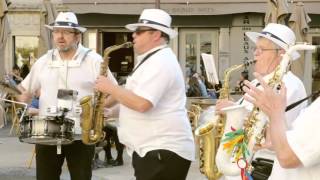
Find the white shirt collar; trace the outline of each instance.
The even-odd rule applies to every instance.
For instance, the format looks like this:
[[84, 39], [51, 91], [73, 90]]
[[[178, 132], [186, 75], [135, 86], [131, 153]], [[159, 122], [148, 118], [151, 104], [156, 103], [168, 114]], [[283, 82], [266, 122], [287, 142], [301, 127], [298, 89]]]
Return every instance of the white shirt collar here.
[[159, 49], [161, 49], [167, 47], [167, 44], [163, 44], [165, 45], [161, 45], [151, 49], [148, 51], [138, 56], [137, 55], [137, 60], [139, 64], [140, 62], [140, 61], [150, 53]]
[[[67, 67], [79, 67], [83, 58], [83, 57], [85, 54], [89, 49], [84, 47], [79, 43], [76, 52], [72, 58], [72, 59], [68, 61], [67, 65], [69, 66]], [[60, 55], [57, 49], [54, 49], [53, 52], [53, 54], [51, 53], [48, 54], [52, 57], [50, 57], [49, 66], [54, 67], [60, 67], [64, 65], [64, 60], [62, 60]]]

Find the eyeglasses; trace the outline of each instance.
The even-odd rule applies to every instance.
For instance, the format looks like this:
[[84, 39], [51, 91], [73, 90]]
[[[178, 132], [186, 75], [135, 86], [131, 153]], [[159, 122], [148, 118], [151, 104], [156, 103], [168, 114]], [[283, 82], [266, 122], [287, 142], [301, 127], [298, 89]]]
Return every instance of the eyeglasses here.
[[144, 33], [144, 32], [151, 31], [158, 31], [155, 29], [150, 29], [152, 28], [148, 29], [136, 29], [133, 33], [137, 34], [135, 35], [140, 35]]
[[65, 36], [66, 36], [77, 33], [76, 31], [68, 30], [60, 30], [54, 29], [52, 32], [54, 35], [61, 34]]
[[265, 51], [277, 51], [282, 49], [276, 48], [266, 48], [252, 47], [252, 51], [255, 52], [259, 54], [261, 54]]

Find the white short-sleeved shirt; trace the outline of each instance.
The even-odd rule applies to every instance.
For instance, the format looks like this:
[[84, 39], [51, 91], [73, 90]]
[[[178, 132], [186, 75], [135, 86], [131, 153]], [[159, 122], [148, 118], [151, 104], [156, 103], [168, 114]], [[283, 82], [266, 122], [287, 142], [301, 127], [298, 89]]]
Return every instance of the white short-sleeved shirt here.
[[[303, 84], [301, 80], [291, 72], [289, 70], [283, 77], [283, 81], [287, 89], [287, 105], [289, 105], [293, 103], [306, 97], [306, 92]], [[304, 102], [289, 111], [285, 114], [288, 129], [292, 129], [292, 125], [294, 121], [301, 111], [302, 110], [307, 106], [307, 102]], [[267, 149], [262, 149], [254, 154], [254, 158], [261, 157], [274, 160], [275, 159], [275, 154], [274, 152]], [[253, 108], [253, 104], [245, 100], [242, 102], [242, 98], [238, 103], [245, 105], [247, 109], [251, 111]], [[226, 179], [230, 180], [233, 179], [242, 179], [240, 178], [242, 177], [239, 176], [235, 177], [227, 177]], [[254, 79], [251, 83], [255, 85], [258, 83], [258, 79]], [[260, 87], [261, 89], [261, 86], [257, 86]]]
[[[302, 81], [290, 71], [284, 75], [282, 80], [286, 87], [287, 91], [287, 106], [293, 103], [306, 97], [307, 95]], [[292, 128], [292, 124], [302, 109], [304, 109], [307, 105], [307, 100], [299, 105], [287, 112], [286, 113], [286, 118], [288, 130]], [[249, 102], [244, 100], [242, 104], [246, 105], [248, 109], [252, 109], [253, 105]], [[258, 82], [256, 79], [252, 81], [252, 84], [257, 84]]]
[[[62, 60], [57, 49], [50, 50], [44, 55], [36, 61], [27, 77], [22, 81], [21, 85], [29, 92], [33, 93], [40, 88], [39, 109], [40, 110], [39, 115], [41, 117], [53, 116], [59, 114], [49, 113], [48, 108], [58, 107], [59, 109], [57, 94], [59, 89], [68, 89], [78, 91], [77, 99], [74, 103], [74, 107], [78, 105], [81, 98], [88, 95], [93, 95], [94, 91], [94, 83], [100, 71], [100, 64], [102, 61], [102, 57], [96, 53], [85, 48], [80, 43], [72, 60]], [[71, 111], [67, 113], [66, 117], [75, 120], [75, 134], [81, 134], [80, 121], [80, 116]], [[108, 77], [116, 83], [115, 79], [108, 69]]]
[[[307, 96], [304, 86], [302, 81], [290, 71], [284, 75], [283, 78], [283, 83], [285, 84], [287, 91], [287, 106], [304, 98]], [[305, 101], [294, 108], [290, 110], [285, 113], [286, 120], [286, 124], [288, 129], [292, 129], [292, 125], [295, 120], [301, 111], [302, 110], [307, 107], [307, 101]], [[275, 158], [275, 154], [274, 152], [267, 149], [263, 149], [257, 152], [256, 152], [254, 157], [261, 157], [274, 160]], [[257, 80], [254, 81], [257, 82]]]
[[274, 167], [271, 175], [269, 179], [270, 180], [288, 179], [293, 180], [318, 180], [320, 177], [320, 142], [317, 134], [319, 131], [320, 123], [320, 119], [318, 115], [320, 108], [320, 98], [318, 98], [307, 108], [300, 114], [296, 120], [293, 125], [293, 129], [286, 132], [287, 139], [290, 146], [299, 159], [302, 163], [301, 167], [296, 168], [292, 169], [286, 169], [282, 168], [277, 160], [275, 160]]
[[176, 57], [170, 48], [161, 45], [138, 57], [138, 63], [149, 53], [161, 48], [163, 48], [145, 61], [132, 75], [128, 77], [125, 88], [130, 90], [136, 94], [150, 101], [153, 106], [148, 112], [141, 113], [128, 108], [122, 105], [120, 106], [119, 129], [118, 129], [120, 141], [126, 145], [129, 155], [132, 155], [133, 151], [138, 153], [142, 158], [148, 151], [159, 149], [164, 149], [172, 151], [184, 158], [190, 160], [194, 160], [195, 152], [194, 142], [191, 128], [185, 107], [186, 100], [184, 79], [178, 61]]

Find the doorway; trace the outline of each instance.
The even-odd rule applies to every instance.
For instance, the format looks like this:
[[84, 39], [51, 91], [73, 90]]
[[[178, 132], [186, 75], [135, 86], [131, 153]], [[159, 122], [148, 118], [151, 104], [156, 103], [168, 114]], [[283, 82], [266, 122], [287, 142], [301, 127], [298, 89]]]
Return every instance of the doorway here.
[[[113, 73], [119, 82], [120, 79], [120, 81], [127, 77], [127, 76], [132, 70], [134, 66], [134, 55], [133, 48], [120, 48], [122, 49], [117, 49], [110, 52], [105, 52], [109, 54], [107, 54], [103, 53], [104, 58], [109, 58], [109, 67], [112, 73]], [[104, 50], [109, 47], [115, 45], [120, 45], [126, 42], [132, 42], [132, 33], [128, 32], [102, 32], [102, 46], [103, 50]]]

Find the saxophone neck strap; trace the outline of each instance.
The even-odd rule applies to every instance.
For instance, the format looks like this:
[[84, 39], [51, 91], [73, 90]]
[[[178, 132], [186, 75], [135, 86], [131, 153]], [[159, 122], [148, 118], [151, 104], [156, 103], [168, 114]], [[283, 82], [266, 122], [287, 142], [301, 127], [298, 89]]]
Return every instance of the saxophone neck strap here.
[[308, 96], [304, 98], [293, 103], [286, 107], [285, 112], [286, 112], [294, 108], [306, 100], [307, 100], [312, 97], [316, 97], [319, 96], [320, 92], [320, 90], [319, 90], [315, 92], [314, 92]]
[[154, 51], [146, 55], [141, 61], [138, 65], [139, 66], [135, 66], [137, 67], [133, 69], [132, 72], [129, 73], [128, 76], [131, 76], [144, 62], [157, 52], [163, 49], [164, 48], [160, 48], [160, 49]]

